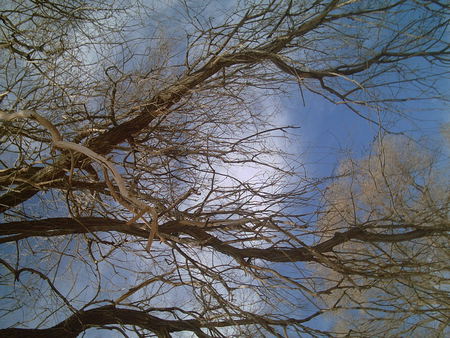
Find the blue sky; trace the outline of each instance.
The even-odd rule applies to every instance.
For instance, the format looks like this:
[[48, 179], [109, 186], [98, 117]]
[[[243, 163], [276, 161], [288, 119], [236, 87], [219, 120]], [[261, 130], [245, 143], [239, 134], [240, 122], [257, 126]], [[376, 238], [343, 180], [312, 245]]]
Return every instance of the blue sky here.
[[[315, 177], [331, 175], [341, 159], [351, 156], [358, 159], [369, 151], [373, 142], [380, 134], [378, 126], [358, 116], [344, 105], [336, 105], [313, 93], [303, 89], [304, 103], [297, 85], [291, 85], [290, 95], [283, 97], [282, 101], [284, 112], [284, 118], [288, 124], [301, 127], [294, 132], [298, 135], [295, 139], [298, 149], [289, 149], [289, 151], [297, 152], [306, 166], [310, 174]], [[407, 118], [387, 113], [387, 118], [395, 120], [389, 130], [396, 133], [401, 132], [418, 141], [424, 138], [428, 139], [437, 146], [445, 151], [447, 147], [441, 135], [441, 125], [450, 121], [449, 107], [440, 101], [436, 100], [402, 102], [399, 106]], [[436, 84], [446, 90], [450, 90], [450, 81], [445, 79]]]

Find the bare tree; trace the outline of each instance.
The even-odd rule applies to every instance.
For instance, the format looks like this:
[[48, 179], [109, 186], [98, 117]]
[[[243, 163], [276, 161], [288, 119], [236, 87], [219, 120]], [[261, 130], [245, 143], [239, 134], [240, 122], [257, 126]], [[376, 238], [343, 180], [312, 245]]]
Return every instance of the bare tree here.
[[[423, 332], [444, 334], [449, 302], [445, 295], [446, 235], [448, 231], [448, 192], [432, 157], [422, 151], [397, 152], [395, 141], [386, 142], [381, 137], [372, 157], [346, 163], [334, 179], [307, 176], [298, 161], [278, 144], [292, 137], [292, 126], [278, 125], [271, 101], [296, 85], [300, 90], [315, 93], [334, 103], [344, 105], [385, 132], [391, 132], [392, 122], [406, 116], [401, 103], [412, 100], [446, 100], [443, 79], [448, 75], [449, 47], [444, 35], [448, 24], [447, 4], [437, 1], [247, 1], [225, 4], [183, 0], [171, 6], [135, 2], [126, 7], [112, 1], [43, 1], [9, 1], [1, 10], [1, 144], [0, 195], [2, 257], [0, 261], [6, 291], [2, 295], [3, 336], [76, 336], [92, 328], [114, 330], [123, 335], [168, 337], [173, 333], [187, 331], [198, 336], [364, 335], [371, 330], [389, 335]], [[361, 325], [328, 326], [320, 323], [324, 318], [346, 316], [354, 310], [361, 311]], [[235, 173], [245, 169], [247, 177]]]
[[358, 161], [348, 160], [341, 164], [340, 177], [328, 186], [324, 194], [326, 205], [323, 215], [318, 223], [325, 238], [335, 236], [337, 232], [362, 231], [372, 233], [371, 245], [350, 241], [335, 249], [332, 256], [328, 256], [329, 265], [321, 272], [324, 276], [322, 282], [330, 288], [324, 301], [335, 309], [343, 313], [337, 329], [339, 334], [376, 335], [409, 335], [442, 337], [446, 335], [449, 312], [448, 306], [449, 298], [446, 290], [449, 280], [445, 272], [448, 258], [448, 214], [450, 199], [446, 177], [448, 164], [437, 151], [427, 151], [405, 137], [391, 137], [379, 139], [370, 156]]

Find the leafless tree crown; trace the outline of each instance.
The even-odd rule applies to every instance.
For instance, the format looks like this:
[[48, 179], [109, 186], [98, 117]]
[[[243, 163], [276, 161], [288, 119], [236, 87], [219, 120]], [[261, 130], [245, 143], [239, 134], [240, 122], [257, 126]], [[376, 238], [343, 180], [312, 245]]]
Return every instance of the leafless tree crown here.
[[[448, 103], [449, 46], [448, 39], [448, 2], [437, 0], [204, 1], [70, 1], [6, 0], [0, 6], [0, 170], [1, 317], [3, 337], [73, 337], [96, 330], [113, 330], [118, 336], [163, 337], [186, 333], [200, 337], [388, 336], [443, 337], [449, 333], [448, 261], [449, 201], [447, 153], [410, 135], [398, 133], [396, 122], [412, 118], [411, 108], [442, 107]], [[296, 138], [296, 126], [279, 122], [281, 96], [299, 93], [301, 108], [311, 96], [341, 106], [378, 129], [378, 136], [365, 156], [342, 159], [333, 174], [323, 178], [305, 169], [302, 157], [285, 145]]]

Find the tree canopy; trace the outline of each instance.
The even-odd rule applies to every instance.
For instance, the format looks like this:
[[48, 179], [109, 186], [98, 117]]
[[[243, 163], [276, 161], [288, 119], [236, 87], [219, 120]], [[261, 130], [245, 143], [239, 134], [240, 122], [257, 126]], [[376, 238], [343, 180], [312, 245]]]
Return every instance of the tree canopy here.
[[[448, 150], [432, 141], [417, 116], [424, 117], [447, 104], [450, 51], [448, 40], [448, 3], [437, 0], [389, 0], [183, 1], [70, 1], [6, 0], [0, 8], [0, 209], [1, 336], [7, 337], [74, 337], [99, 333], [121, 336], [275, 337], [414, 336], [443, 337], [448, 333], [449, 302], [448, 247], [449, 218]], [[318, 100], [342, 107], [374, 127], [376, 136], [364, 155], [338, 158], [333, 171], [323, 175], [313, 172], [294, 145], [301, 126], [282, 121], [277, 101], [297, 94], [299, 108]], [[418, 128], [408, 133], [401, 121], [408, 121]]]

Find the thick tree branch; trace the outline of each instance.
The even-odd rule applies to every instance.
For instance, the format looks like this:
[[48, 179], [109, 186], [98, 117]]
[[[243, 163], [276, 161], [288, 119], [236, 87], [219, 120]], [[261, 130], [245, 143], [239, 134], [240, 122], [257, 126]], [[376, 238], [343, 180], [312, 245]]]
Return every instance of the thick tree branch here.
[[[210, 247], [217, 251], [240, 260], [251, 258], [256, 258], [274, 262], [317, 261], [317, 255], [331, 252], [339, 245], [352, 240], [357, 240], [365, 242], [387, 242], [391, 243], [408, 241], [419, 238], [431, 236], [436, 233], [443, 232], [447, 229], [445, 225], [438, 229], [419, 229], [397, 234], [381, 234], [371, 233], [363, 229], [355, 228], [342, 233], [338, 232], [330, 239], [313, 246], [297, 248], [237, 248], [222, 241], [208, 232], [214, 230], [186, 224], [181, 221], [170, 221], [160, 226], [159, 232], [162, 236], [166, 235], [183, 234], [188, 235], [200, 242], [206, 247]], [[145, 239], [150, 235], [144, 224], [137, 224], [127, 225], [125, 221], [104, 218], [84, 217], [76, 220], [71, 218], [54, 218], [32, 221], [13, 222], [0, 224], [0, 243], [5, 243], [28, 237], [49, 237], [90, 232], [113, 231], [131, 235]]]
[[319, 311], [308, 317], [303, 319], [295, 319], [291, 318], [282, 320], [277, 320], [264, 318], [254, 315], [253, 318], [237, 320], [230, 320], [215, 322], [207, 320], [202, 321], [193, 319], [183, 320], [168, 320], [156, 317], [145, 312], [136, 310], [119, 308], [112, 305], [109, 305], [98, 308], [79, 312], [73, 315], [62, 322], [48, 329], [24, 329], [18, 328], [0, 329], [0, 336], [9, 338], [18, 337], [76, 337], [85, 330], [91, 327], [98, 327], [115, 324], [120, 325], [134, 325], [151, 331], [155, 333], [160, 337], [170, 337], [170, 332], [189, 331], [196, 333], [200, 337], [208, 337], [201, 329], [215, 328], [244, 325], [256, 325], [262, 323], [273, 326], [282, 326], [300, 324], [309, 321], [323, 312]]

